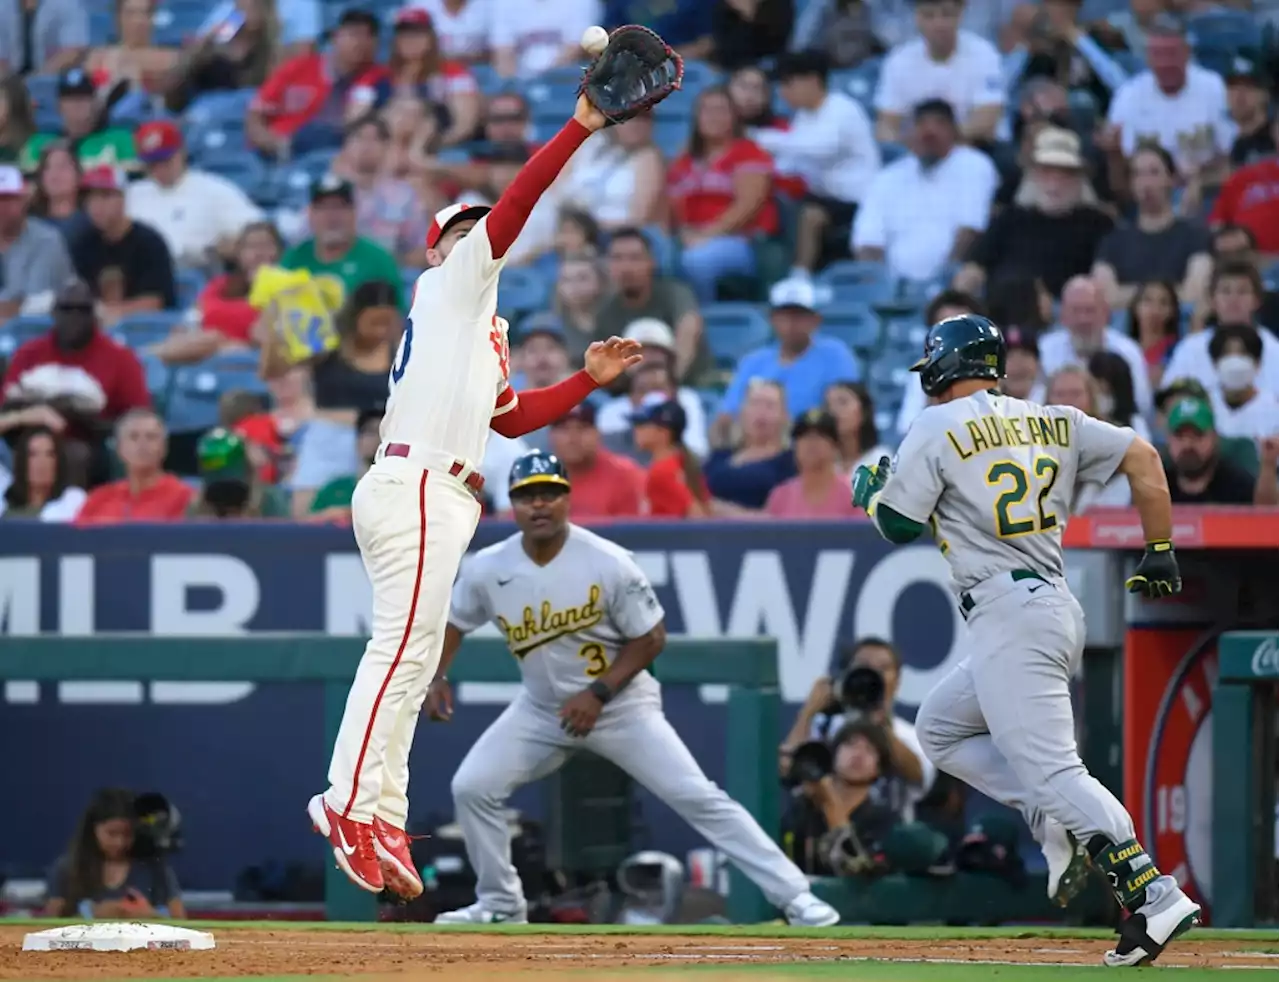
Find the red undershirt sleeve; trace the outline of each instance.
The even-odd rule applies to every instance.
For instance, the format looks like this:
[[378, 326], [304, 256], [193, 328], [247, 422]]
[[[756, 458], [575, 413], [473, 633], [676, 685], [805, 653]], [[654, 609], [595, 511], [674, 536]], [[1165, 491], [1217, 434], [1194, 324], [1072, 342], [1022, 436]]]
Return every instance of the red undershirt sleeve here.
[[590, 395], [598, 386], [587, 372], [583, 370], [554, 385], [538, 389], [527, 390], [518, 394], [508, 386], [498, 396], [490, 426], [492, 430], [507, 438], [513, 438], [535, 431], [565, 416], [571, 409]]
[[532, 210], [541, 196], [556, 178], [573, 154], [592, 132], [572, 118], [554, 137], [534, 154], [521, 170], [490, 212], [485, 223], [494, 261], [503, 258], [523, 228]]

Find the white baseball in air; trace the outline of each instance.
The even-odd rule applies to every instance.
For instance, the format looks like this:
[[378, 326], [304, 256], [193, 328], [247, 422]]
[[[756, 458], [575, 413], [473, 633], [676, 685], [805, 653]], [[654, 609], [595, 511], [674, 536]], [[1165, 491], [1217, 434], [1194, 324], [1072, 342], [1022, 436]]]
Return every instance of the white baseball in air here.
[[608, 33], [602, 26], [592, 26], [585, 30], [581, 39], [581, 47], [592, 56], [597, 56], [606, 49], [609, 39]]

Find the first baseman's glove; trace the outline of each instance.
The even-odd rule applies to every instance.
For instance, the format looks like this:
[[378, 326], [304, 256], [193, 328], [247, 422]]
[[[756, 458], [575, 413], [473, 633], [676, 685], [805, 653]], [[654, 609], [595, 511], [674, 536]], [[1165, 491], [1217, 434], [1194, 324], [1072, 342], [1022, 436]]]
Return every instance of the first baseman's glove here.
[[630, 25], [617, 28], [611, 33], [607, 47], [584, 72], [579, 91], [606, 117], [609, 125], [620, 123], [651, 108], [681, 86], [683, 74], [683, 60], [658, 34], [643, 26]]
[[867, 510], [871, 504], [874, 497], [886, 484], [891, 468], [891, 462], [889, 456], [882, 456], [878, 464], [872, 466], [862, 465], [855, 469], [851, 479], [852, 499], [854, 506]]
[[1146, 598], [1156, 598], [1169, 596], [1179, 593], [1182, 588], [1182, 582], [1172, 543], [1166, 540], [1148, 543], [1143, 556], [1130, 577], [1124, 582], [1128, 592], [1139, 594]]

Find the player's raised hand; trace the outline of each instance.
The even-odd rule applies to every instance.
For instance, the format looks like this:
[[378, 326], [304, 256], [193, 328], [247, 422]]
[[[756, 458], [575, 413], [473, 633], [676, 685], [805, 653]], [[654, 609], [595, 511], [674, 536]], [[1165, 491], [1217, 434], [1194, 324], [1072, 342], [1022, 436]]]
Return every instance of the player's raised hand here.
[[604, 342], [592, 342], [585, 354], [585, 369], [597, 384], [603, 386], [613, 381], [627, 369], [637, 364], [642, 360], [641, 345], [635, 341], [613, 336]]
[[579, 95], [573, 118], [586, 129], [594, 131], [604, 128], [609, 122], [602, 112], [596, 108], [585, 95]]
[[451, 688], [447, 680], [442, 677], [433, 681], [428, 689], [425, 707], [430, 721], [447, 722], [451, 720], [453, 705]]

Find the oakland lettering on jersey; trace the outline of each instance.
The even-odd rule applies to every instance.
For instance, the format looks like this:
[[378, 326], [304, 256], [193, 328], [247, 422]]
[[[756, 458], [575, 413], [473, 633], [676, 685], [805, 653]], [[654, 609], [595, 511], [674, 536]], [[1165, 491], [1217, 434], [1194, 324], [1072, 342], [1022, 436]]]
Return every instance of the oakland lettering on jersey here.
[[496, 619], [506, 637], [508, 645], [517, 658], [521, 658], [537, 648], [561, 637], [590, 628], [603, 620], [604, 612], [600, 605], [602, 588], [594, 583], [589, 589], [587, 602], [580, 606], [556, 611], [549, 601], [542, 602], [538, 616], [530, 606], [524, 606], [521, 621], [513, 625], [500, 614]]
[[988, 414], [966, 422], [964, 430], [958, 436], [955, 430], [947, 430], [948, 440], [961, 459], [965, 460], [988, 449], [1009, 446], [1047, 446], [1070, 447], [1070, 422], [1064, 417], [1028, 415], [1021, 419]]

